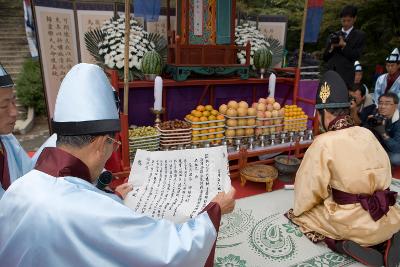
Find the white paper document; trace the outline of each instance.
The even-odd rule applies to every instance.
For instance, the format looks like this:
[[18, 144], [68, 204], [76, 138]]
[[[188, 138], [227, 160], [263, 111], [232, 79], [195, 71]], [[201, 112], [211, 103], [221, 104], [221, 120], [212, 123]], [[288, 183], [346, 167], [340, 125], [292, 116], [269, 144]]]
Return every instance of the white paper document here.
[[154, 218], [164, 218], [179, 223], [183, 222], [199, 214], [211, 201], [219, 192], [228, 192], [231, 187], [229, 174], [228, 155], [226, 146], [217, 146], [219, 147], [191, 149], [170, 151], [157, 151], [153, 152], [142, 150], [137, 150], [129, 178], [129, 183], [133, 184], [133, 189], [127, 196], [124, 201], [125, 205], [139, 213], [147, 215]]

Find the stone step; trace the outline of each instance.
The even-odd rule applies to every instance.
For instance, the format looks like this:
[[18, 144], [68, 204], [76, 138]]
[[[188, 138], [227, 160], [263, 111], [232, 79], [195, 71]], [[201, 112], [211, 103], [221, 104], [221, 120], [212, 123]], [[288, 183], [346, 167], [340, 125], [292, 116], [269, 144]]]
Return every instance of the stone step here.
[[28, 47], [15, 47], [15, 49], [14, 50], [10, 49], [2, 49], [0, 46], [0, 59], [4, 57], [2, 56], [14, 55], [19, 56], [23, 56], [30, 55], [30, 51]]
[[0, 57], [2, 61], [3, 62], [11, 61], [13, 62], [17, 62], [15, 61], [21, 58], [25, 58], [29, 56], [29, 53], [16, 53], [5, 55], [0, 52]]
[[15, 47], [15, 45], [28, 44], [28, 41], [26, 37], [24, 38], [15, 38], [9, 39], [5, 38], [0, 41], [0, 48], [6, 48]]
[[9, 64], [7, 63], [17, 64], [21, 63], [21, 64], [25, 61], [25, 57], [18, 57], [12, 58], [9, 57], [5, 58], [1, 58], [1, 60], [2, 64], [7, 65]]
[[7, 33], [9, 34], [1, 33], [0, 31], [0, 39], [8, 39], [21, 38], [25, 38], [26, 40], [27, 36], [26, 38], [26, 34], [25, 32], [19, 33]]
[[17, 27], [13, 26], [15, 27], [6, 28], [2, 27], [4, 28], [0, 29], [1, 32], [0, 33], [1, 35], [14, 34], [26, 34], [25, 28], [23, 27]]

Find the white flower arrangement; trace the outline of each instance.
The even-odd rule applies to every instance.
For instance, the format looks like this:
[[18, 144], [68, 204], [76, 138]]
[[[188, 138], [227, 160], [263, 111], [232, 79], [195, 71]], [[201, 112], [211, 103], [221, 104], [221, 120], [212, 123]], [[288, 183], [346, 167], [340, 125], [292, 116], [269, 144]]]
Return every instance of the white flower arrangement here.
[[[249, 25], [248, 23], [243, 23], [245, 24], [240, 25], [235, 28], [235, 44], [239, 46], [246, 46], [247, 42], [250, 41], [251, 48], [250, 55], [250, 64], [252, 69], [255, 70], [254, 61], [254, 52], [263, 47], [270, 49], [271, 46], [266, 37], [254, 26]], [[246, 63], [246, 50], [240, 50], [237, 54], [237, 58], [241, 65]], [[270, 52], [273, 53], [273, 51]]]
[[[115, 68], [120, 70], [124, 68], [125, 50], [125, 18], [120, 18], [116, 19], [111, 19], [105, 22], [100, 29], [104, 34], [104, 41], [98, 44], [99, 51], [99, 55], [104, 59], [104, 63], [108, 68], [113, 69]], [[129, 69], [134, 67], [138, 70], [141, 70], [141, 62], [144, 54], [148, 51], [155, 50], [155, 44], [147, 39], [148, 33], [143, 28], [135, 19], [131, 18], [130, 23], [131, 29], [130, 27], [129, 58]]]

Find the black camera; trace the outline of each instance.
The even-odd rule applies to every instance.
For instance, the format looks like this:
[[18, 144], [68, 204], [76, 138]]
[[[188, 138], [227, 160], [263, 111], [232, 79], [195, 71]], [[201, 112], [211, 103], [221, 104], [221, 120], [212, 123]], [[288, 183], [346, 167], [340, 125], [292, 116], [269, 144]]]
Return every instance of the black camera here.
[[383, 115], [377, 114], [367, 119], [367, 122], [366, 122], [369, 127], [373, 128], [378, 126], [383, 125], [386, 119]]
[[341, 35], [344, 39], [345, 38], [345, 34], [341, 31], [336, 31], [338, 32], [333, 32], [329, 35], [330, 43], [333, 44], [338, 44], [340, 41], [340, 37]]

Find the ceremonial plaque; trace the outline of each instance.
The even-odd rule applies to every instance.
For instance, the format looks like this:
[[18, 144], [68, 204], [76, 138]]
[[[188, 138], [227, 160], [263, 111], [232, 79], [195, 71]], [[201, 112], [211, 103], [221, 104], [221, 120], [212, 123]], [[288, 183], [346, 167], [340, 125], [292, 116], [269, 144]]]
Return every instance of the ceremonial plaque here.
[[183, 222], [196, 216], [204, 209], [219, 192], [228, 192], [231, 187], [228, 166], [228, 155], [226, 146], [218, 146], [220, 147], [167, 151], [157, 151], [153, 152], [141, 150], [137, 151], [129, 178], [129, 182], [133, 184], [133, 190], [128, 195], [125, 200], [125, 205], [138, 212], [159, 219], [164, 218], [179, 223]]

